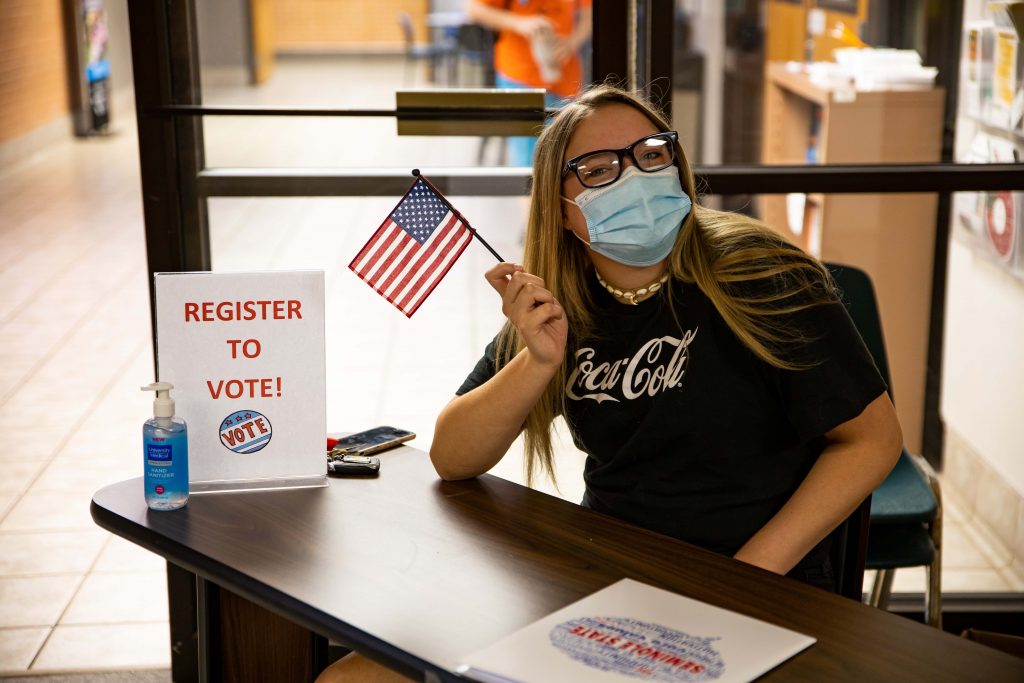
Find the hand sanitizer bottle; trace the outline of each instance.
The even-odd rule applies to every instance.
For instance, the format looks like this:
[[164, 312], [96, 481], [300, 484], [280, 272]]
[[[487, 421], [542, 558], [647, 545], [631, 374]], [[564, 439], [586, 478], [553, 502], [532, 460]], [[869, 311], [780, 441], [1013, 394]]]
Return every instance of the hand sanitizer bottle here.
[[175, 403], [168, 393], [174, 386], [166, 382], [156, 382], [140, 388], [144, 391], [156, 391], [153, 407], [154, 417], [146, 421], [143, 426], [145, 499], [150, 509], [163, 511], [178, 509], [187, 505], [189, 493], [187, 430], [184, 420], [175, 416]]

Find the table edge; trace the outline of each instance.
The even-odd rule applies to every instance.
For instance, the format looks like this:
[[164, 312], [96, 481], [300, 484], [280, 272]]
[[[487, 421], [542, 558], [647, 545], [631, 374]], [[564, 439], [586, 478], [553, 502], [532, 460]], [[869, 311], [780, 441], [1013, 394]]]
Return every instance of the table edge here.
[[[369, 658], [391, 668], [398, 664], [405, 672], [432, 673], [442, 681], [463, 683], [466, 679], [438, 665], [410, 654], [386, 641], [374, 636], [256, 579], [114, 512], [104, 507], [96, 501], [96, 496], [108, 489], [141, 479], [137, 477], [103, 487], [94, 494], [90, 502], [90, 515], [97, 526], [158, 555], [164, 559], [224, 588], [319, 635], [333, 639]], [[325, 633], [323, 624], [338, 624]]]

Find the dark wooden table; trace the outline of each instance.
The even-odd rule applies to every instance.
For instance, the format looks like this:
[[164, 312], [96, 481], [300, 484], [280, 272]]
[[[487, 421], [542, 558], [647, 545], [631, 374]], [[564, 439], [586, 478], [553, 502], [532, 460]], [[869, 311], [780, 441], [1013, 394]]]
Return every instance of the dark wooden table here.
[[208, 677], [217, 680], [280, 680], [288, 672], [307, 681], [322, 660], [308, 644], [310, 633], [326, 636], [406, 674], [422, 680], [462, 680], [451, 672], [463, 656], [625, 576], [816, 637], [817, 644], [765, 676], [764, 680], [863, 681], [1024, 680], [1024, 661], [971, 642], [714, 554], [489, 475], [455, 484], [438, 480], [424, 451], [404, 447], [382, 454], [381, 477], [374, 479], [331, 479], [329, 488], [194, 495], [185, 509], [169, 513], [148, 512], [140, 479], [128, 480], [97, 491], [91, 506], [95, 523], [198, 575], [218, 596], [202, 605], [200, 619], [210, 630], [201, 653]]

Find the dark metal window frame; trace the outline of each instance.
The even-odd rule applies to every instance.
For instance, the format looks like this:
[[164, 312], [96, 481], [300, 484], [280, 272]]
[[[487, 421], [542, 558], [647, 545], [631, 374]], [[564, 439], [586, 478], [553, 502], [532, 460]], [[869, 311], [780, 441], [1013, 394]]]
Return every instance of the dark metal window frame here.
[[[129, 9], [148, 272], [206, 270], [212, 267], [208, 231], [207, 200], [211, 197], [272, 196], [398, 196], [409, 186], [409, 169], [208, 168], [205, 163], [202, 118], [208, 116], [399, 116], [398, 110], [320, 110], [287, 108], [203, 107], [201, 100], [194, 0], [167, 2], [129, 2]], [[930, 18], [929, 48], [938, 54], [928, 63], [940, 63], [947, 90], [947, 111], [943, 163], [911, 164], [800, 166], [719, 166], [694, 168], [703, 194], [767, 194], [797, 192], [848, 193], [935, 192], [939, 197], [935, 246], [925, 412], [925, 453], [934, 463], [941, 453], [942, 427], [938, 413], [951, 193], [957, 191], [990, 191], [1024, 186], [1024, 166], [1011, 164], [972, 165], [950, 163], [962, 1], [954, 0], [948, 10]], [[673, 0], [637, 0], [632, 15], [622, 0], [594, 0], [593, 69], [598, 78], [624, 82], [629, 74], [643, 73], [649, 82], [664, 85], [647, 94], [667, 112], [671, 105]], [[173, 678], [180, 681], [207, 680], [213, 665], [198, 660], [197, 640], [205, 636], [195, 617], [210, 608], [202, 580], [184, 568], [168, 565]], [[430, 169], [430, 178], [445, 194], [477, 196], [522, 195], [528, 191], [529, 168]], [[624, 33], [631, 17], [650, 29], [648, 34], [633, 44], [632, 66]], [[493, 111], [465, 111], [475, 119], [493, 116]], [[540, 112], [516, 113], [506, 118], [539, 117]], [[404, 112], [402, 116], [437, 116], [437, 112]]]
[[[865, 193], [949, 193], [959, 191], [991, 191], [1024, 186], [1024, 164], [976, 164], [939, 162], [870, 164], [694, 166], [701, 194], [712, 195], [816, 192], [836, 194]], [[407, 168], [349, 168], [201, 167], [202, 149], [183, 161], [195, 167], [192, 176], [177, 174], [181, 184], [194, 183], [194, 198], [258, 196], [390, 196], [407, 190], [409, 173]], [[138, 114], [141, 126], [164, 129], [167, 122], [173, 122], [179, 135], [164, 137], [164, 141], [193, 139], [198, 146], [202, 144], [201, 126], [194, 121], [209, 116], [355, 118], [359, 117], [416, 118], [431, 120], [539, 120], [545, 112], [531, 110], [501, 113], [487, 108], [465, 108], [457, 112], [434, 109], [410, 110], [384, 109], [364, 110], [190, 105], [170, 104], [140, 108]], [[443, 190], [467, 196], [497, 196], [520, 195], [528, 192], [530, 168], [437, 168], [430, 177]]]
[[[322, 109], [279, 107], [202, 106], [195, 25], [195, 0], [166, 3], [129, 3], [148, 262], [150, 272], [211, 269], [206, 200], [211, 197], [273, 196], [399, 196], [409, 185], [409, 168], [346, 169], [212, 168], [205, 166], [202, 119], [209, 116], [457, 118], [522, 120], [542, 117], [540, 110], [502, 112], [484, 108], [461, 110]], [[950, 195], [956, 191], [990, 191], [1024, 186], [1024, 166], [1017, 164], [951, 164], [959, 35], [956, 25], [963, 2], [955, 0], [950, 10], [930, 18], [929, 47], [934, 62], [942, 63], [947, 93], [947, 110], [942, 163], [802, 166], [697, 166], [695, 171], [702, 194], [768, 194], [798, 192], [847, 193], [888, 193], [931, 192], [939, 195], [935, 248], [925, 414], [924, 454], [936, 465], [941, 458], [942, 438], [939, 399]], [[671, 105], [673, 1], [669, 0], [637, 0], [632, 14], [627, 3], [614, 0], [594, 0], [593, 73], [600, 79], [625, 83], [630, 74], [644, 73], [649, 82], [666, 86], [649, 89], [648, 95], [667, 111]], [[431, 180], [446, 194], [469, 196], [513, 196], [528, 193], [530, 170], [525, 168], [448, 169], [429, 169]], [[623, 35], [631, 20], [642, 21], [650, 34], [629, 49]]]
[[[408, 169], [332, 169], [208, 168], [204, 162], [202, 118], [208, 116], [296, 116], [337, 117], [366, 116], [483, 119], [501, 117], [518, 120], [542, 115], [539, 111], [495, 113], [493, 109], [471, 109], [460, 112], [417, 111], [231, 107], [205, 107], [200, 104], [199, 69], [196, 45], [194, 0], [169, 3], [130, 3], [130, 15], [141, 170], [150, 272], [210, 269], [206, 200], [211, 197], [268, 196], [357, 196], [401, 194], [408, 184]], [[704, 194], [764, 194], [798, 192], [849, 193], [935, 192], [940, 198], [936, 245], [932, 338], [941, 341], [941, 318], [944, 302], [946, 242], [949, 228], [949, 195], [956, 191], [987, 191], [1024, 186], [1024, 167], [1017, 164], [957, 164], [948, 161], [931, 164], [792, 166], [713, 166], [694, 169]], [[595, 0], [594, 71], [601, 77], [622, 82], [631, 71], [622, 31], [629, 17], [627, 3]], [[434, 169], [431, 179], [448, 194], [478, 196], [524, 195], [530, 179], [529, 169]], [[651, 31], [640, 47], [648, 52], [640, 57], [652, 83], [671, 83], [672, 0], [636, 0]], [[956, 58], [960, 32], [950, 30], [956, 12], [943, 12], [928, 35], [946, 37], [945, 45], [930, 45], [944, 62], [950, 106], [955, 103]], [[937, 419], [938, 356], [930, 351], [929, 399], [933, 421]], [[948, 106], [944, 158], [951, 159], [953, 107]], [[667, 110], [671, 87], [648, 93]], [[935, 460], [935, 448], [926, 441], [925, 453]]]

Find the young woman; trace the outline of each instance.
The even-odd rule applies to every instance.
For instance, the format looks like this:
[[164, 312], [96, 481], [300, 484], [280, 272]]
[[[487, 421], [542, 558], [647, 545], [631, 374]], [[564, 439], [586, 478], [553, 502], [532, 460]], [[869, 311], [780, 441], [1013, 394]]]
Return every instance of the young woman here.
[[[439, 475], [446, 479], [471, 478], [487, 471], [502, 458], [515, 438], [525, 429], [528, 474], [552, 470], [551, 421], [564, 415], [578, 447], [586, 452], [584, 505], [637, 524], [826, 588], [833, 588], [828, 536], [886, 476], [901, 452], [902, 434], [884, 385], [822, 266], [749, 217], [697, 207], [692, 173], [673, 132], [652, 106], [622, 90], [603, 85], [586, 92], [560, 112], [538, 140], [524, 265], [500, 264], [485, 275], [500, 296], [507, 322], [438, 420], [430, 454]], [[329, 666], [317, 682], [406, 680], [356, 654]]]
[[782, 574], [833, 588], [829, 535], [887, 475], [901, 452], [902, 434], [886, 389], [821, 264], [749, 217], [696, 206], [693, 175], [674, 132], [652, 106], [619, 88], [600, 86], [585, 93], [559, 113], [539, 138], [523, 266], [501, 263], [485, 276], [501, 297], [506, 324], [438, 420], [430, 455], [441, 478], [458, 480], [483, 474], [498, 462], [521, 431], [525, 431], [528, 476], [552, 468], [551, 421], [564, 415], [577, 447], [587, 453], [585, 506]]

